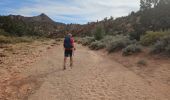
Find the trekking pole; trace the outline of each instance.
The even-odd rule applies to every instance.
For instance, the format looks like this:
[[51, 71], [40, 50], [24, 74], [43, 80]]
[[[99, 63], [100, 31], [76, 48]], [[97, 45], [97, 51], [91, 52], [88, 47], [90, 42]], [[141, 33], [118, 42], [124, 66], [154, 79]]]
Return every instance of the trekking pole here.
[[75, 50], [73, 48], [73, 57], [74, 55]]

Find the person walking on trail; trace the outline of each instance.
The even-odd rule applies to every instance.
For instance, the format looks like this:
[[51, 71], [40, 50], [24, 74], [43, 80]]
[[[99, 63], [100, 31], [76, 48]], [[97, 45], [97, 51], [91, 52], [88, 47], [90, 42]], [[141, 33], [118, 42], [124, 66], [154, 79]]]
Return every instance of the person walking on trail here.
[[64, 50], [64, 69], [63, 67], [64, 71], [66, 68], [67, 58], [70, 57], [70, 66], [72, 69], [73, 63], [73, 56], [72, 58], [75, 48], [74, 40], [71, 33], [68, 33], [65, 38], [64, 40], [64, 44], [63, 44], [65, 52]]

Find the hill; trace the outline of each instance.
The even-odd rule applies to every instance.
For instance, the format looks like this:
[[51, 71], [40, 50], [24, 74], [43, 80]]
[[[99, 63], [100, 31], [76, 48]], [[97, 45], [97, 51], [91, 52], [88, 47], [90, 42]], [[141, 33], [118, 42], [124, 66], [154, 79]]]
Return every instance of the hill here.
[[37, 15], [39, 16], [30, 17], [26, 17], [19, 15], [0, 16], [0, 29], [5, 31], [8, 32], [9, 35], [23, 36], [24, 35], [31, 35], [46, 36], [50, 36], [52, 34], [58, 35], [58, 33], [62, 33], [61, 32], [64, 28], [66, 25], [62, 23], [55, 22], [45, 14], [41, 13], [43, 14]]
[[95, 31], [97, 27], [101, 27], [105, 32], [105, 35], [116, 35], [118, 34], [129, 35], [134, 39], [139, 40], [141, 36], [145, 34], [147, 30], [148, 31], [166, 31], [170, 29], [170, 11], [169, 13], [170, 7], [170, 0], [140, 0], [141, 4], [140, 5], [140, 10], [136, 12], [134, 12], [132, 11], [129, 15], [122, 17], [116, 18], [112, 17], [108, 18], [107, 17], [101, 21], [93, 22], [89, 22], [88, 24], [76, 26], [80, 27], [75, 29], [77, 30], [75, 30], [69, 29], [73, 32], [71, 33], [86, 35], [91, 36], [95, 34]]

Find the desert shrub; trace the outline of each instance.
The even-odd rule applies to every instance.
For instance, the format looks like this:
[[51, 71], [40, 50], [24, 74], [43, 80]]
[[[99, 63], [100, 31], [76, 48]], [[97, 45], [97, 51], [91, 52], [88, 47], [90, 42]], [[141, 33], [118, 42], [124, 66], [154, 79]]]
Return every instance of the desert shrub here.
[[13, 43], [28, 42], [31, 42], [35, 40], [35, 39], [39, 39], [35, 37], [29, 37], [25, 36], [23, 37], [13, 37]]
[[107, 49], [109, 53], [113, 52], [117, 50], [120, 50], [124, 48], [128, 45], [132, 43], [132, 42], [129, 38], [128, 36], [118, 35], [119, 36], [115, 36], [113, 40], [111, 41], [110, 42], [107, 46]]
[[142, 51], [142, 49], [141, 45], [136, 44], [132, 44], [130, 45], [129, 45], [125, 48], [122, 50], [122, 54], [125, 56], [131, 55], [135, 53], [138, 53]]
[[164, 53], [170, 55], [170, 35], [162, 37], [159, 41], [157, 41], [151, 50], [151, 53]]
[[78, 37], [74, 37], [74, 42], [78, 42], [79, 40], [79, 38]]
[[82, 42], [82, 38], [78, 37], [76, 37], [74, 38], [75, 42], [77, 42], [79, 44], [83, 43]]
[[134, 30], [135, 31], [132, 31], [129, 33], [130, 39], [139, 41], [142, 35], [146, 33], [146, 30], [141, 24], [137, 23], [136, 24], [132, 24], [134, 25], [132, 26]]
[[60, 38], [56, 38], [55, 41], [58, 42], [62, 41], [62, 39]]
[[145, 60], [139, 60], [137, 63], [137, 65], [142, 66], [146, 66], [147, 65], [147, 61]]
[[93, 50], [97, 50], [105, 48], [105, 44], [100, 41], [94, 41], [96, 42], [92, 42], [89, 47], [89, 48]]
[[134, 31], [134, 32], [127, 33], [129, 34], [131, 40], [135, 40], [139, 41], [141, 37], [144, 33], [139, 33]]
[[77, 42], [81, 39], [78, 37], [74, 37], [74, 41]]
[[87, 46], [85, 45], [89, 45], [94, 41], [95, 41], [94, 37], [84, 37], [84, 39], [83, 37], [81, 41], [82, 45]]
[[14, 43], [26, 42], [30, 42], [34, 41], [35, 38], [31, 37], [20, 37], [8, 36], [0, 35], [0, 42], [1, 44]]
[[7, 36], [10, 34], [6, 32], [2, 29], [0, 29], [0, 35]]
[[11, 43], [11, 39], [6, 37], [7, 36], [0, 35], [0, 41], [1, 45], [3, 43]]
[[99, 25], [96, 29], [95, 34], [94, 33], [95, 40], [101, 40], [104, 36], [105, 32], [103, 27], [99, 27]]
[[116, 36], [115, 36], [108, 35], [104, 37], [101, 41], [106, 45], [110, 44], [111, 42], [112, 41], [116, 39]]
[[140, 41], [142, 45], [147, 46], [152, 45], [162, 37], [166, 36], [166, 35], [170, 34], [170, 32], [147, 32], [147, 34], [141, 37], [141, 41]]

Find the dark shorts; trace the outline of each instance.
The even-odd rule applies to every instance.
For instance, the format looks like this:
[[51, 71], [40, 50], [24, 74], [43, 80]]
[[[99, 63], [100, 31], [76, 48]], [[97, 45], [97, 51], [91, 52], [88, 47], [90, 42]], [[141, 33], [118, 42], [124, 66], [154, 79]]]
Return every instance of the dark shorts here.
[[67, 57], [72, 57], [73, 50], [65, 50], [64, 56]]

